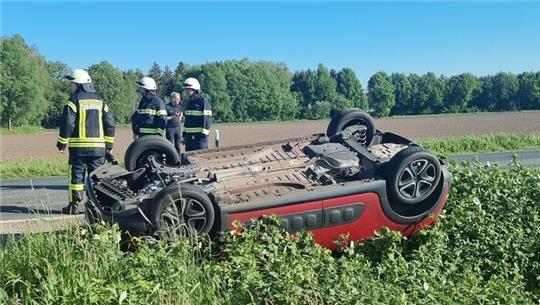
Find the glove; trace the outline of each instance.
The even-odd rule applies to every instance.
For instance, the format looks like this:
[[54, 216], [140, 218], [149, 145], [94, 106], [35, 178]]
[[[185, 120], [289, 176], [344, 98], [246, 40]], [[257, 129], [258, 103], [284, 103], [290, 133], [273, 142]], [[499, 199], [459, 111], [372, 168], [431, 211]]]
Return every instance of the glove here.
[[138, 139], [138, 135], [137, 134], [133, 134], [133, 139], [134, 141]]
[[112, 153], [112, 148], [111, 150], [107, 149], [105, 155], [105, 159], [110, 163], [117, 164], [117, 163]]
[[67, 145], [65, 144], [63, 144], [59, 142], [57, 142], [56, 146], [58, 149], [58, 150], [63, 152], [64, 151], [65, 151]]

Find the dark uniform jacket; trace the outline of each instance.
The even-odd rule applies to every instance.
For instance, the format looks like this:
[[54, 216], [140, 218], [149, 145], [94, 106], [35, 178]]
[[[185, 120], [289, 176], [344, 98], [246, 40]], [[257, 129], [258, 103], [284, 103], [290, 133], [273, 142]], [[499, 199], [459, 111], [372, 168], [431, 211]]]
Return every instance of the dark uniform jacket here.
[[60, 120], [60, 131], [57, 143], [58, 148], [64, 148], [68, 145], [70, 155], [79, 156], [105, 156], [105, 148], [112, 149], [114, 140], [115, 130], [115, 124], [112, 112], [107, 105], [97, 93], [93, 92], [87, 92], [80, 88], [71, 95], [63, 110]]
[[132, 116], [132, 129], [134, 134], [139, 135], [146, 135], [153, 134], [164, 135], [164, 131], [167, 123], [166, 117], [167, 113], [165, 109], [165, 103], [152, 91], [147, 91], [147, 95], [143, 96], [139, 103], [137, 111]]
[[167, 128], [179, 127], [181, 125], [180, 120], [180, 116], [177, 116], [176, 113], [181, 112], [183, 111], [182, 107], [179, 103], [175, 105], [171, 102], [166, 105], [167, 116], [173, 116], [173, 118], [167, 121]]
[[189, 99], [185, 108], [184, 114], [185, 118], [184, 127], [184, 133], [187, 135], [208, 136], [210, 132], [210, 128], [212, 124], [212, 111], [210, 103], [206, 99], [201, 93], [194, 93]]

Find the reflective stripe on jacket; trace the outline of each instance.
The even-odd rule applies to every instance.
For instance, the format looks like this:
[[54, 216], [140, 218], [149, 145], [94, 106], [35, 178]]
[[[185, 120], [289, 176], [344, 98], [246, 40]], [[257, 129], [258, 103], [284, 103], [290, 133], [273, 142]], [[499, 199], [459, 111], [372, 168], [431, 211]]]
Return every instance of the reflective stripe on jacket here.
[[184, 113], [185, 117], [184, 128], [184, 133], [189, 134], [197, 134], [201, 135], [208, 136], [210, 132], [210, 128], [212, 124], [212, 111], [210, 103], [206, 99], [201, 93], [196, 93], [190, 97], [187, 103]]
[[149, 134], [153, 134], [164, 135], [164, 131], [167, 123], [166, 117], [167, 115], [164, 102], [152, 91], [148, 91], [146, 95], [140, 100], [137, 111], [132, 116], [132, 127], [133, 133], [138, 135]]
[[67, 145], [71, 153], [81, 156], [100, 156], [104, 154], [105, 148], [112, 149], [115, 132], [115, 123], [113, 115], [107, 105], [97, 93], [93, 92], [87, 92], [80, 88], [72, 94], [64, 107], [62, 115], [60, 119], [60, 132], [57, 141], [63, 145]]

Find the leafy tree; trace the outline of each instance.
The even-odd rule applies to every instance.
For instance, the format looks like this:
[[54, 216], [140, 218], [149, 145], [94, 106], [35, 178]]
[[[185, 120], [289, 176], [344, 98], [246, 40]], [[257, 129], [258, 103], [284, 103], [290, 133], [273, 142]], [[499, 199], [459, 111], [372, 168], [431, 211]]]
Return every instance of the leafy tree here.
[[448, 79], [446, 83], [446, 91], [444, 99], [444, 111], [453, 113], [458, 112], [466, 112], [471, 106], [471, 102], [475, 96], [479, 93], [480, 85], [477, 78], [473, 75], [469, 73], [465, 73], [459, 75], [453, 76]]
[[423, 108], [423, 99], [418, 100], [418, 93], [420, 89], [421, 76], [414, 73], [412, 73], [407, 76], [407, 79], [410, 85], [411, 90], [409, 98], [409, 102], [407, 104], [405, 112], [407, 114], [416, 114], [420, 113]]
[[244, 60], [239, 62], [228, 62], [230, 74], [228, 81], [230, 94], [237, 119], [241, 121], [262, 120], [274, 120], [294, 118], [297, 112], [297, 101], [290, 91], [290, 75], [287, 68], [282, 65], [264, 62], [252, 63]]
[[480, 92], [472, 101], [473, 108], [477, 109], [481, 111], [495, 111], [496, 107], [496, 102], [492, 95], [494, 85], [493, 82], [493, 77], [488, 75], [489, 76], [484, 76], [479, 78], [480, 86], [481, 87]]
[[314, 72], [310, 70], [305, 71], [300, 71], [294, 72], [292, 78], [291, 91], [295, 94], [296, 98], [299, 102], [301, 117], [304, 118], [308, 118], [308, 109], [311, 109], [311, 101], [308, 92], [308, 85], [307, 81]]
[[48, 72], [51, 77], [51, 87], [46, 94], [46, 98], [50, 101], [50, 106], [45, 117], [41, 122], [41, 126], [48, 128], [57, 127], [64, 106], [69, 97], [70, 92], [69, 81], [64, 78], [69, 72], [67, 65], [58, 61], [53, 62], [47, 62], [46, 67]]
[[442, 111], [444, 88], [444, 84], [443, 80], [437, 78], [434, 73], [428, 72], [420, 77], [417, 81], [412, 97], [413, 103], [413, 113], [418, 114], [438, 113]]
[[267, 99], [272, 102], [276, 112], [275, 119], [284, 120], [290, 120], [296, 118], [299, 110], [298, 101], [290, 92], [291, 78], [291, 74], [286, 65], [269, 62], [260, 62], [257, 64], [261, 70], [268, 71], [266, 77], [270, 86], [270, 91]]
[[391, 76], [392, 82], [395, 88], [395, 104], [393, 108], [392, 106], [391, 113], [393, 115], [399, 115], [410, 114], [412, 111], [411, 107], [413, 104], [412, 100], [413, 89], [410, 83], [408, 78], [405, 74], [401, 73], [393, 73]]
[[498, 74], [491, 76], [487, 76], [480, 78], [482, 82], [482, 92], [473, 103], [480, 109], [486, 111], [501, 111], [516, 110], [518, 109], [517, 94], [519, 87], [518, 79], [516, 75], [510, 73], [500, 72]]
[[122, 72], [106, 61], [102, 61], [89, 67], [89, 73], [92, 79], [97, 92], [102, 96], [112, 110], [117, 122], [121, 124], [127, 123], [132, 113], [132, 106], [130, 102], [133, 97], [133, 87], [129, 88]]
[[157, 62], [154, 62], [148, 72], [146, 76], [151, 77], [156, 83], [157, 88], [156, 93], [158, 96], [163, 97], [164, 90], [162, 78], [163, 78], [163, 71], [160, 66]]
[[377, 72], [369, 79], [368, 84], [368, 92], [369, 104], [371, 105], [374, 115], [382, 117], [383, 116], [387, 116], [390, 112], [395, 103], [395, 88], [392, 82], [390, 77], [384, 72]]
[[330, 76], [337, 81], [338, 81], [338, 72], [334, 69], [330, 69]]
[[480, 79], [482, 83], [482, 92], [474, 101], [475, 106], [484, 111], [500, 111], [517, 110], [519, 106], [517, 99], [516, 100], [519, 87], [519, 82], [517, 76], [511, 73], [500, 72], [495, 75], [490, 75], [482, 77]]
[[[141, 97], [138, 92], [138, 88], [137, 81], [141, 79], [145, 74], [140, 70], [129, 70], [123, 73], [123, 77], [124, 85], [126, 89], [125, 94], [126, 92], [126, 111], [130, 114], [136, 110]], [[126, 122], [130, 122], [128, 117]]]
[[332, 108], [333, 110], [333, 106], [330, 102], [326, 101], [317, 101], [311, 104], [310, 104], [307, 110], [306, 117], [310, 119], [321, 119], [328, 118], [331, 114]]
[[159, 81], [157, 93], [162, 97], [167, 98], [170, 94], [170, 93], [174, 91], [174, 85], [173, 71], [166, 65]]
[[517, 76], [511, 73], [500, 72], [494, 76], [493, 81], [493, 90], [492, 95], [495, 100], [496, 108], [497, 111], [506, 110], [504, 111], [512, 110], [514, 111], [518, 109], [518, 104], [516, 98], [516, 94], [518, 90], [518, 80]]
[[519, 73], [518, 78], [519, 88], [517, 93], [516, 98], [519, 104], [519, 109], [540, 109], [540, 72], [524, 72], [520, 74]]
[[233, 104], [227, 89], [227, 81], [225, 77], [225, 74], [218, 64], [214, 63], [203, 65], [202, 69], [201, 84], [205, 93], [211, 102], [213, 110], [213, 115], [216, 121], [232, 121], [234, 117], [233, 110]]
[[45, 61], [41, 55], [34, 49], [27, 46], [23, 38], [19, 35], [15, 35], [10, 38], [1, 38], [0, 43], [0, 119], [2, 124], [11, 123], [16, 125], [37, 124], [46, 116], [50, 101], [46, 98], [46, 94], [51, 88], [51, 80], [46, 68]]
[[308, 74], [307, 84], [308, 84], [307, 90], [308, 94], [309, 100], [313, 102], [316, 101], [326, 101], [333, 102], [337, 96], [337, 84], [336, 80], [332, 77], [329, 71], [323, 64], [319, 64], [317, 69], [316, 74]]
[[352, 69], [348, 68], [343, 68], [337, 75], [337, 89], [338, 93], [344, 96], [347, 100], [351, 101], [352, 106], [366, 110], [368, 110], [368, 104], [366, 99], [360, 82], [355, 73]]

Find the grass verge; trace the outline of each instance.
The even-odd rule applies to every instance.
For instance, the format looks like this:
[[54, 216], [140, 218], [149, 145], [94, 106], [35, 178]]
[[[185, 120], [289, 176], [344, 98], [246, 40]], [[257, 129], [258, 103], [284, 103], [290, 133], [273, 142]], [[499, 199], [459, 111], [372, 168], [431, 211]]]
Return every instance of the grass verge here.
[[[470, 136], [452, 139], [436, 139], [420, 141], [419, 143], [437, 155], [445, 157], [452, 155], [465, 153], [507, 151], [522, 150], [540, 150], [540, 133], [512, 134], [499, 133], [490, 135], [476, 136]], [[8, 160], [0, 162], [0, 179], [28, 178], [52, 176], [67, 176], [67, 156], [58, 156], [51, 159], [42, 159], [34, 158], [30, 159]]]
[[[37, 134], [47, 130], [42, 127], [38, 126], [26, 126], [22, 127], [17, 127], [10, 130], [7, 128], [0, 128], [0, 135], [7, 135], [28, 134]], [[53, 130], [55, 129], [50, 129]]]
[[452, 155], [470, 153], [524, 150], [536, 150], [540, 149], [540, 133], [495, 133], [495, 134], [476, 136], [469, 136], [451, 139], [431, 139], [418, 142], [429, 150], [438, 155], [446, 157]]
[[57, 176], [68, 176], [67, 154], [65, 155], [60, 155], [53, 158], [43, 159], [34, 158], [26, 159], [8, 160], [0, 162], [0, 179], [30, 178], [38, 177]]
[[213, 244], [206, 239], [172, 242], [149, 240], [140, 240], [138, 251], [125, 253], [119, 249], [120, 231], [110, 227], [74, 228], [65, 232], [26, 235], [16, 242], [9, 241], [0, 251], [1, 270], [0, 275], [0, 303], [5, 304], [515, 304], [535, 305], [540, 301], [540, 239], [533, 237], [540, 236], [540, 210], [537, 203], [540, 198], [540, 171], [515, 164], [506, 171], [498, 167], [482, 166], [476, 171], [469, 165], [452, 166], [451, 170], [454, 182], [446, 208], [434, 227], [407, 238], [386, 229], [375, 239], [347, 245], [336, 255], [316, 244], [310, 234], [300, 232], [294, 237], [281, 232], [274, 219], [253, 222], [242, 234], [225, 233], [221, 242]]

